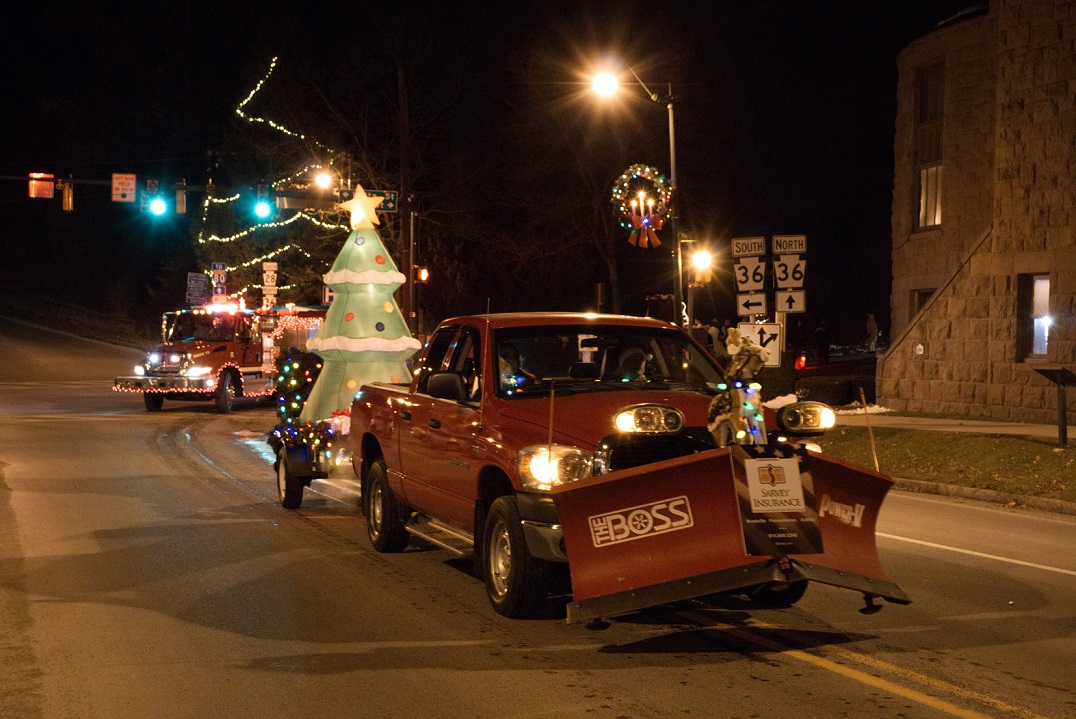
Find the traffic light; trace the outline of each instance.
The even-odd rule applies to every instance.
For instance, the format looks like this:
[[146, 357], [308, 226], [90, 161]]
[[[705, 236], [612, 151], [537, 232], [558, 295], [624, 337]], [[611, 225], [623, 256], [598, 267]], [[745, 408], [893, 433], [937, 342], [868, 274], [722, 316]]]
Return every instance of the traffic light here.
[[413, 267], [413, 281], [417, 284], [423, 284], [428, 282], [430, 274], [428, 267], [415, 265]]
[[175, 186], [175, 210], [176, 214], [186, 214], [186, 184], [185, 179]]
[[74, 210], [73, 197], [73, 179], [69, 177], [67, 181], [63, 183], [61, 191], [62, 205], [62, 212], [71, 212]]
[[156, 216], [162, 216], [167, 210], [167, 202], [159, 195], [159, 181], [154, 179], [150, 179], [146, 181], [146, 188], [143, 194], [141, 206], [142, 211], [147, 211]]
[[269, 188], [263, 183], [259, 183], [257, 187], [257, 195], [254, 206], [254, 216], [259, 221], [265, 221], [272, 215], [273, 209], [273, 202], [270, 196]]

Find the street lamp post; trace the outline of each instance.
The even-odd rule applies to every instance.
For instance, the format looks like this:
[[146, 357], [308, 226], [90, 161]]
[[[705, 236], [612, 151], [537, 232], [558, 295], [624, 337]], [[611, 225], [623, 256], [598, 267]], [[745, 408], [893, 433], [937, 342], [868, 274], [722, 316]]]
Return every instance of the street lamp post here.
[[[676, 323], [683, 326], [687, 320], [684, 311], [683, 270], [683, 256], [681, 244], [677, 229], [677, 205], [676, 193], [677, 187], [674, 107], [675, 99], [670, 82], [666, 95], [662, 96], [652, 91], [630, 66], [625, 66], [644, 91], [649, 100], [658, 104], [666, 104], [668, 112], [670, 169], [670, 188], [672, 195], [669, 222], [670, 231], [673, 237], [676, 257], [676, 275], [674, 284]], [[593, 78], [592, 87], [599, 95], [610, 96], [618, 90], [619, 81], [613, 73], [603, 72]]]

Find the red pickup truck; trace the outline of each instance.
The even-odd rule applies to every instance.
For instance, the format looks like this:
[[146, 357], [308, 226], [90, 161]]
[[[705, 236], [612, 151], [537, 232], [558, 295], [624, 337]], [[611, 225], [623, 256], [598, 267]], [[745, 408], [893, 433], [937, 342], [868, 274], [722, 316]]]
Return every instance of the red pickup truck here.
[[[458, 317], [443, 322], [429, 340], [408, 385], [364, 384], [353, 401], [348, 438], [353, 466], [361, 481], [362, 504], [372, 545], [379, 552], [400, 552], [414, 535], [461, 555], [472, 553], [493, 607], [506, 617], [534, 616], [565, 604], [569, 622], [606, 617], [678, 599], [717, 593], [739, 593], [763, 605], [789, 606], [801, 597], [809, 580], [862, 591], [871, 612], [875, 597], [906, 604], [908, 597], [884, 575], [875, 550], [874, 523], [890, 478], [818, 453], [802, 440], [832, 427], [833, 411], [817, 402], [798, 402], [771, 413], [760, 405], [759, 386], [743, 376], [730, 377], [700, 345], [675, 326], [652, 318], [568, 313], [523, 313]], [[283, 453], [277, 469], [282, 488], [309, 481]]]

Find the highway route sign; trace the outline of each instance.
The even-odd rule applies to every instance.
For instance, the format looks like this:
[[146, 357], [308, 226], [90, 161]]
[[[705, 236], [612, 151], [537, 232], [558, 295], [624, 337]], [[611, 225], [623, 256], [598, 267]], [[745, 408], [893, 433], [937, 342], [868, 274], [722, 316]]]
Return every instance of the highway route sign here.
[[763, 290], [765, 278], [765, 265], [762, 259], [756, 256], [736, 258], [734, 265], [734, 273], [737, 285], [737, 292], [754, 292]]
[[806, 261], [801, 255], [781, 255], [773, 259], [774, 278], [777, 289], [798, 289], [803, 287], [805, 274]]

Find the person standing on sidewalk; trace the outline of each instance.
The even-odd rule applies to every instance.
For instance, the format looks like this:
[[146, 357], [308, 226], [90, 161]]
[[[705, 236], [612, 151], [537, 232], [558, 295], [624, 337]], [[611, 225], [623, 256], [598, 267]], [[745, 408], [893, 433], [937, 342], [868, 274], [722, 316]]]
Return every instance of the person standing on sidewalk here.
[[868, 341], [868, 352], [876, 352], [879, 334], [879, 328], [875, 316], [871, 313], [867, 313], [866, 318], [866, 326]]

